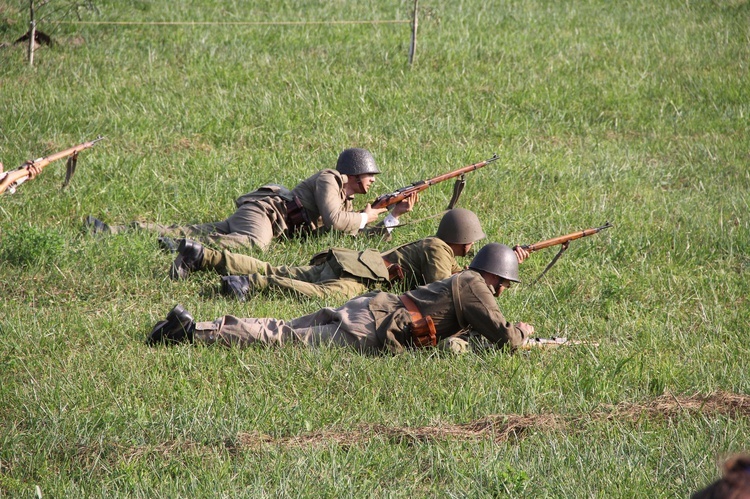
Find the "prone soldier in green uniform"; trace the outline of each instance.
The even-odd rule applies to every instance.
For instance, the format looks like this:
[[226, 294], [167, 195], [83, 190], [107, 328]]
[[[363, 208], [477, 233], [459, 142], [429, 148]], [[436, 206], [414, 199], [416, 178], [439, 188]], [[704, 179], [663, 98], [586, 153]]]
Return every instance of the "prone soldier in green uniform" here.
[[[380, 172], [371, 153], [365, 149], [351, 148], [343, 151], [338, 157], [336, 169], [325, 169], [303, 181], [291, 191], [281, 185], [269, 184], [236, 199], [237, 209], [230, 217], [222, 221], [184, 226], [134, 222], [128, 225], [109, 225], [89, 215], [84, 223], [95, 232], [117, 233], [134, 229], [153, 231], [166, 238], [192, 237], [211, 243], [223, 248], [255, 247], [265, 250], [274, 239], [331, 230], [354, 234], [376, 220], [385, 208], [375, 209], [368, 204], [362, 212], [353, 211], [352, 201], [355, 194], [366, 194]], [[398, 217], [411, 208], [409, 202], [403, 202], [394, 206], [390, 214], [383, 222], [385, 226], [396, 225]]]
[[[226, 275], [222, 277], [222, 291], [243, 301], [248, 293], [268, 288], [289, 291], [304, 296], [324, 298], [333, 294], [347, 299], [354, 297], [382, 284], [392, 285], [403, 280], [404, 289], [410, 289], [439, 280], [447, 278], [461, 270], [456, 261], [455, 256], [466, 256], [475, 242], [485, 237], [477, 216], [469, 210], [457, 208], [447, 212], [441, 219], [436, 235], [400, 246], [383, 253], [373, 249], [361, 251], [339, 248], [333, 248], [319, 255], [307, 266], [275, 266], [250, 256], [205, 248], [199, 243], [187, 239], [181, 242], [170, 273], [173, 278], [184, 278], [193, 270], [213, 270]], [[517, 251], [518, 261], [522, 261], [528, 254], [519, 247]]]
[[520, 347], [534, 332], [533, 326], [521, 322], [513, 324], [504, 318], [495, 299], [514, 282], [519, 282], [517, 255], [509, 246], [491, 242], [479, 251], [467, 269], [449, 277], [398, 295], [380, 291], [369, 293], [350, 300], [338, 308], [324, 308], [314, 313], [288, 321], [271, 318], [239, 318], [229, 315], [207, 322], [198, 322], [180, 305], [175, 306], [167, 315], [166, 319], [157, 323], [147, 337], [147, 344], [172, 343], [187, 341], [198, 343], [242, 347], [258, 344], [278, 346], [288, 343], [299, 343], [313, 347], [326, 344], [349, 346], [363, 353], [390, 352], [397, 353], [409, 348], [431, 347], [468, 329], [475, 331], [497, 346]]

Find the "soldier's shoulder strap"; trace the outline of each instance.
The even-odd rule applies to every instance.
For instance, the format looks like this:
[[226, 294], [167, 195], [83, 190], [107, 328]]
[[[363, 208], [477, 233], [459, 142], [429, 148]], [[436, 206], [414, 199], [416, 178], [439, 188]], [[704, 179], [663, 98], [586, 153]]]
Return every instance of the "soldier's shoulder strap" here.
[[468, 325], [465, 319], [461, 302], [460, 283], [463, 273], [457, 273], [451, 277], [451, 286], [452, 298], [454, 303], [454, 307], [456, 312], [457, 321], [462, 329], [466, 328]]

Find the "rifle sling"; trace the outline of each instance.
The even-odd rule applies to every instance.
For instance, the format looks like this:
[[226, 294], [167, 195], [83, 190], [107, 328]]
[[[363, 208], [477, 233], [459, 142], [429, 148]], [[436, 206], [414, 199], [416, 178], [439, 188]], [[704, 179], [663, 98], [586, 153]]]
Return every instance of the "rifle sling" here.
[[465, 175], [461, 175], [455, 182], [454, 185], [453, 194], [451, 199], [447, 207], [447, 210], [450, 210], [454, 208], [466, 184]]
[[547, 272], [547, 271], [551, 269], [557, 261], [568, 248], [569, 246], [569, 240], [561, 245], [561, 248], [555, 256], [540, 275], [533, 281], [531, 285], [536, 284]]
[[437, 341], [436, 331], [433, 320], [430, 316], [423, 316], [419, 309], [411, 298], [405, 294], [399, 296], [399, 299], [410, 315], [412, 322], [409, 328], [413, 345], [417, 347], [437, 346]]
[[78, 154], [77, 152], [69, 157], [66, 163], [66, 174], [65, 179], [62, 186], [63, 189], [67, 187], [75, 172], [77, 164]]

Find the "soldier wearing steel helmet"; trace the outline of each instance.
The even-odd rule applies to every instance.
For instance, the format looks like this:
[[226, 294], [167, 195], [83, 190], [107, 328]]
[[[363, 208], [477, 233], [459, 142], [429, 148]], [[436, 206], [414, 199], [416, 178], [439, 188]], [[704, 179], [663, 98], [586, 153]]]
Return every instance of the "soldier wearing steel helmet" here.
[[[354, 234], [376, 220], [387, 209], [374, 209], [368, 204], [362, 212], [353, 211], [352, 199], [355, 195], [367, 193], [380, 172], [373, 156], [367, 149], [349, 148], [340, 153], [335, 169], [325, 169], [304, 180], [291, 190], [279, 185], [269, 184], [238, 198], [236, 202], [237, 209], [230, 217], [221, 221], [188, 226], [164, 225], [137, 222], [124, 226], [111, 226], [91, 216], [86, 218], [85, 224], [95, 232], [115, 233], [135, 229], [154, 231], [165, 237], [189, 237], [212, 243], [222, 248], [256, 247], [264, 251], [275, 238], [292, 237], [301, 233], [311, 233], [323, 230], [334, 230]], [[412, 208], [416, 200], [415, 196], [396, 205], [385, 222], [386, 226], [397, 225], [399, 216]]]
[[167, 315], [166, 319], [157, 323], [147, 337], [147, 344], [186, 342], [242, 347], [258, 344], [280, 346], [286, 343], [300, 343], [310, 346], [329, 344], [349, 346], [361, 352], [370, 353], [388, 351], [395, 353], [411, 348], [435, 347], [440, 341], [454, 336], [467, 329], [473, 330], [497, 346], [520, 347], [534, 332], [533, 326], [521, 322], [513, 324], [505, 319], [494, 299], [515, 282], [519, 282], [517, 256], [509, 246], [491, 242], [479, 251], [467, 269], [447, 278], [398, 295], [379, 291], [366, 294], [350, 300], [337, 309], [325, 308], [311, 314], [288, 321], [269, 318], [239, 318], [229, 315], [207, 322], [198, 322], [180, 305], [175, 306]]
[[728, 458], [723, 465], [723, 476], [719, 479], [704, 488], [693, 493], [689, 499], [750, 499], [750, 454], [738, 454]]
[[[333, 248], [316, 256], [309, 266], [275, 266], [250, 256], [204, 248], [200, 243], [188, 240], [182, 240], [170, 273], [174, 279], [185, 278], [191, 272], [197, 270], [213, 270], [225, 275], [222, 279], [222, 292], [244, 300], [248, 293], [269, 289], [290, 291], [298, 295], [323, 298], [334, 295], [347, 299], [366, 292], [381, 285], [392, 285], [398, 282], [403, 289], [409, 289], [449, 277], [461, 270], [456, 261], [456, 256], [466, 256], [475, 242], [485, 237], [478, 217], [470, 210], [457, 208], [444, 213], [435, 236], [412, 242], [382, 253], [372, 249], [361, 251], [339, 248]], [[521, 252], [519, 262], [525, 257]]]

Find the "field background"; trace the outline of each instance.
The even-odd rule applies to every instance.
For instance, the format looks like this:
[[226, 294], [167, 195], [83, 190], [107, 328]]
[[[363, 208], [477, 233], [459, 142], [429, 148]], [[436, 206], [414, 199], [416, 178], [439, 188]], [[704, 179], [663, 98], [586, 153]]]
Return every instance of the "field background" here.
[[[50, 165], [41, 176], [0, 199], [0, 497], [163, 496], [342, 496], [683, 497], [719, 476], [718, 462], [732, 452], [750, 451], [749, 234], [750, 3], [746, 0], [670, 1], [422, 0], [416, 63], [408, 67], [410, 24], [178, 26], [40, 24], [57, 42], [36, 52], [34, 68], [25, 63], [25, 47], [0, 48], [0, 159], [7, 168], [102, 135], [107, 139], [81, 155], [73, 184], [63, 192], [64, 160]], [[336, 302], [263, 295], [243, 304], [217, 296], [218, 276], [207, 274], [174, 283], [166, 275], [172, 257], [159, 251], [154, 235], [136, 233], [98, 238], [83, 231], [82, 219], [90, 213], [112, 224], [134, 220], [185, 223], [222, 219], [233, 211], [233, 199], [267, 181], [293, 185], [318, 169], [333, 166], [340, 150], [354, 145], [372, 150], [383, 172], [372, 195], [498, 154], [499, 162], [471, 175], [459, 205], [477, 211], [491, 242], [528, 243], [611, 221], [616, 228], [571, 244], [571, 249], [539, 284], [529, 285], [554, 255], [554, 249], [534, 254], [521, 268], [524, 281], [498, 299], [506, 318], [534, 323], [540, 336], [563, 335], [600, 345], [514, 355], [494, 351], [460, 357], [425, 351], [393, 357], [367, 357], [342, 349], [148, 348], [143, 338], [175, 303], [182, 303], [200, 321], [226, 314], [290, 318]], [[95, 1], [98, 11], [80, 10], [85, 21], [298, 21], [409, 20], [413, 1]], [[386, 248], [432, 234], [437, 226], [433, 219], [399, 229], [391, 243], [330, 235], [317, 240], [279, 244], [265, 255], [270, 262], [302, 263], [316, 251], [332, 245]], [[0, 0], [0, 42], [11, 42], [26, 30], [25, 2]], [[448, 182], [427, 191], [409, 219], [420, 219], [443, 210], [452, 190]]]

